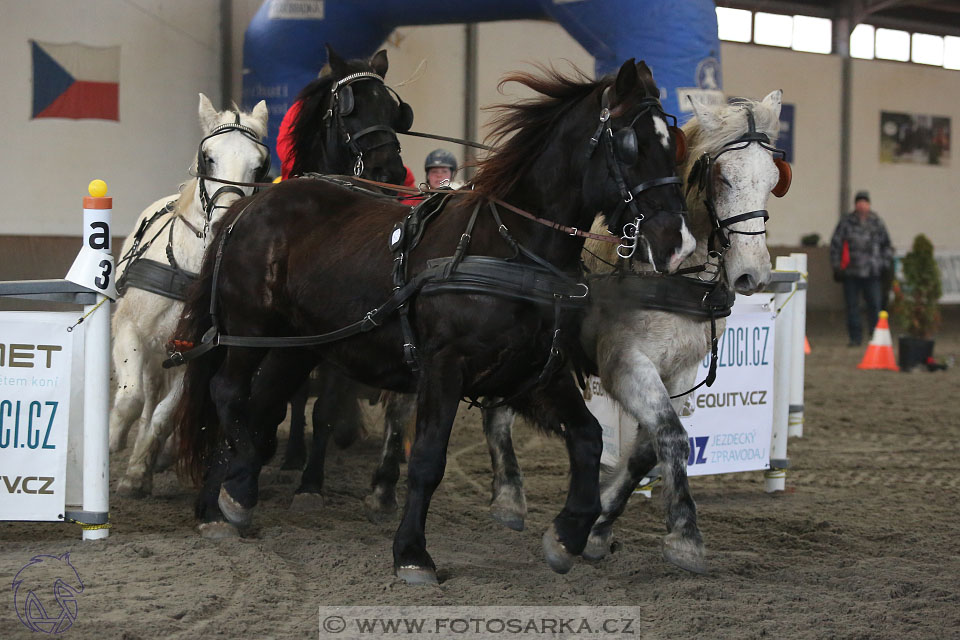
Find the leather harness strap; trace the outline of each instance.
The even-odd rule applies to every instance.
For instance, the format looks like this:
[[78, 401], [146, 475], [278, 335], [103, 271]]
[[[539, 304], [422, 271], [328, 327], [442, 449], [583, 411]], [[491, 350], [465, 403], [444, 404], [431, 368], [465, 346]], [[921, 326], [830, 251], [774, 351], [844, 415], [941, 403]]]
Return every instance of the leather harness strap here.
[[177, 301], [184, 301], [187, 288], [196, 280], [197, 274], [193, 273], [145, 258], [141, 258], [128, 266], [124, 273], [122, 286], [118, 284], [118, 289], [122, 288], [124, 293], [129, 288], [139, 289]]

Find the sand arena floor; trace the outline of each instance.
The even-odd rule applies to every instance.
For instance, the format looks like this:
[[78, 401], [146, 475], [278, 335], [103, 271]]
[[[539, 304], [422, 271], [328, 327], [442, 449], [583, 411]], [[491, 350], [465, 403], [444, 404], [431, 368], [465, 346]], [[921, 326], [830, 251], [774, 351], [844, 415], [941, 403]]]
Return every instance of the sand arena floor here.
[[[171, 471], [158, 476], [153, 497], [141, 501], [112, 497], [112, 530], [108, 541], [81, 543], [75, 527], [51, 524], [0, 523], [0, 620], [0, 639], [38, 637], [21, 625], [14, 612], [11, 578], [34, 555], [67, 553], [85, 584], [76, 623], [62, 638], [317, 638], [317, 605], [440, 604], [627, 605], [641, 607], [640, 638], [935, 638], [960, 637], [960, 475], [956, 455], [960, 438], [960, 371], [903, 374], [855, 369], [863, 351], [846, 348], [839, 326], [823, 319], [808, 328], [814, 351], [807, 361], [805, 436], [790, 442], [786, 493], [766, 495], [761, 472], [691, 479], [711, 567], [708, 576], [691, 575], [664, 562], [658, 549], [664, 532], [662, 503], [636, 496], [616, 528], [618, 551], [596, 565], [580, 561], [568, 575], [553, 574], [541, 560], [540, 535], [563, 503], [568, 463], [561, 443], [522, 426], [514, 432], [530, 508], [525, 532], [506, 531], [488, 515], [490, 471], [477, 411], [461, 411], [454, 429], [446, 476], [432, 503], [427, 530], [429, 548], [440, 570], [441, 586], [410, 588], [391, 576], [391, 541], [396, 522], [378, 526], [367, 521], [361, 506], [378, 451], [377, 425], [360, 445], [329, 455], [326, 507], [310, 514], [288, 510], [298, 477], [273, 465], [265, 469], [254, 529], [245, 538], [213, 542], [198, 537], [192, 515], [192, 491], [181, 486]], [[937, 342], [937, 356], [960, 355], [960, 326], [947, 324]], [[125, 466], [125, 453], [111, 460], [115, 480]]]

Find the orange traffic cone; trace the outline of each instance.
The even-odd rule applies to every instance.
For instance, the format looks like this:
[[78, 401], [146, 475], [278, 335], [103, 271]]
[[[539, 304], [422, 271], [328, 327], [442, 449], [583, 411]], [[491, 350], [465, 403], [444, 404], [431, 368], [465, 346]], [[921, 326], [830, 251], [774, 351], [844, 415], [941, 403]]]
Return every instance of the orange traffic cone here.
[[881, 311], [873, 336], [867, 348], [865, 355], [858, 368], [863, 369], [881, 369], [898, 371], [892, 347], [892, 340], [888, 323], [888, 315], [887, 311]]
[[811, 353], [811, 349], [809, 341], [807, 337], [805, 335], [804, 351], [804, 355], [808, 355]]

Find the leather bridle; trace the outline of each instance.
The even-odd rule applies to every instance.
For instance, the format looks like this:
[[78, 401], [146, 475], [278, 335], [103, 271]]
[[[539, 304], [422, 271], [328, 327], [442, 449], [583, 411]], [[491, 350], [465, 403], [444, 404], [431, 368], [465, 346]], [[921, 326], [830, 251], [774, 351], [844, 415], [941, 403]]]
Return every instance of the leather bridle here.
[[765, 224], [770, 215], [765, 208], [738, 214], [721, 220], [716, 211], [715, 198], [714, 173], [717, 160], [724, 154], [731, 151], [742, 150], [755, 143], [772, 153], [775, 159], [785, 161], [785, 151], [772, 145], [767, 134], [756, 131], [755, 119], [752, 109], [746, 107], [748, 131], [737, 138], [724, 144], [721, 150], [712, 156], [708, 152], [701, 155], [692, 168], [688, 178], [688, 192], [696, 184], [699, 193], [705, 192], [704, 203], [710, 217], [712, 229], [708, 249], [713, 257], [718, 257], [722, 265], [723, 254], [730, 248], [730, 234], [749, 235], [762, 235], [766, 233], [766, 229], [751, 232], [731, 229], [731, 225], [757, 218], [762, 218]]
[[[399, 152], [400, 146], [396, 131], [393, 127], [382, 124], [373, 125], [352, 133], [348, 131], [345, 120], [354, 110], [354, 99], [351, 85], [356, 82], [370, 80], [374, 80], [380, 83], [397, 98], [402, 113], [405, 104], [395, 90], [385, 84], [384, 78], [374, 72], [357, 72], [340, 79], [330, 88], [331, 102], [323, 118], [326, 130], [326, 147], [325, 152], [328, 157], [335, 155], [338, 138], [342, 139], [354, 157], [353, 172], [355, 176], [360, 176], [364, 171], [363, 153], [388, 144], [396, 144]], [[364, 148], [359, 145], [360, 139], [375, 132], [385, 132], [389, 137], [382, 142]], [[331, 130], [336, 127], [336, 136]]]
[[[240, 123], [240, 112], [235, 112], [234, 122], [221, 124], [216, 127], [206, 136], [202, 138], [198, 146], [196, 176], [199, 182], [199, 192], [201, 204], [205, 217], [204, 227], [201, 233], [205, 239], [208, 233], [213, 213], [216, 209], [225, 209], [229, 206], [216, 204], [220, 197], [227, 194], [232, 194], [243, 197], [247, 194], [229, 181], [223, 182], [212, 195], [208, 194], [206, 182], [221, 182], [217, 177], [209, 175], [209, 168], [203, 150], [204, 143], [214, 137], [233, 132], [238, 132], [266, 150], [264, 160], [258, 168], [254, 177], [254, 182], [260, 182], [265, 179], [269, 172], [270, 166], [270, 154], [269, 147], [261, 141], [259, 134], [251, 128]], [[259, 189], [254, 186], [254, 193]]]
[[[634, 136], [633, 145], [636, 145], [634, 125], [641, 116], [651, 111], [666, 118], [670, 117], [663, 110], [659, 99], [652, 97], [643, 98], [640, 102], [641, 109], [627, 126], [614, 133], [611, 122], [610, 95], [611, 89], [609, 85], [602, 93], [599, 123], [594, 134], [590, 139], [586, 155], [590, 159], [602, 141], [608, 170], [618, 189], [621, 200], [614, 212], [606, 215], [609, 230], [620, 229], [620, 219], [625, 210], [629, 210], [632, 221], [625, 224], [621, 230], [621, 243], [617, 250], [618, 255], [625, 259], [632, 258], [636, 249], [638, 238], [642, 237], [642, 225], [646, 217], [637, 204], [635, 197], [645, 191], [657, 187], [682, 184], [682, 180], [676, 176], [670, 176], [650, 179], [630, 188], [626, 182], [624, 168], [627, 164], [620, 159], [617, 146], [623, 146], [623, 134]], [[683, 211], [661, 213], [674, 213], [682, 215]]]

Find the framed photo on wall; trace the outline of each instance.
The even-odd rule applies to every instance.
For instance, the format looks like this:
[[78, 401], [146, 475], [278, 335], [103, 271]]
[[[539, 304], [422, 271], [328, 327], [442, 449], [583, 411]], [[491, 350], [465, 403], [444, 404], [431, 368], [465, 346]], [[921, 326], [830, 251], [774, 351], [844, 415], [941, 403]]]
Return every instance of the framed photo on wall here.
[[913, 114], [881, 111], [880, 128], [880, 162], [885, 163], [902, 163], [950, 166], [950, 118], [923, 114]]

